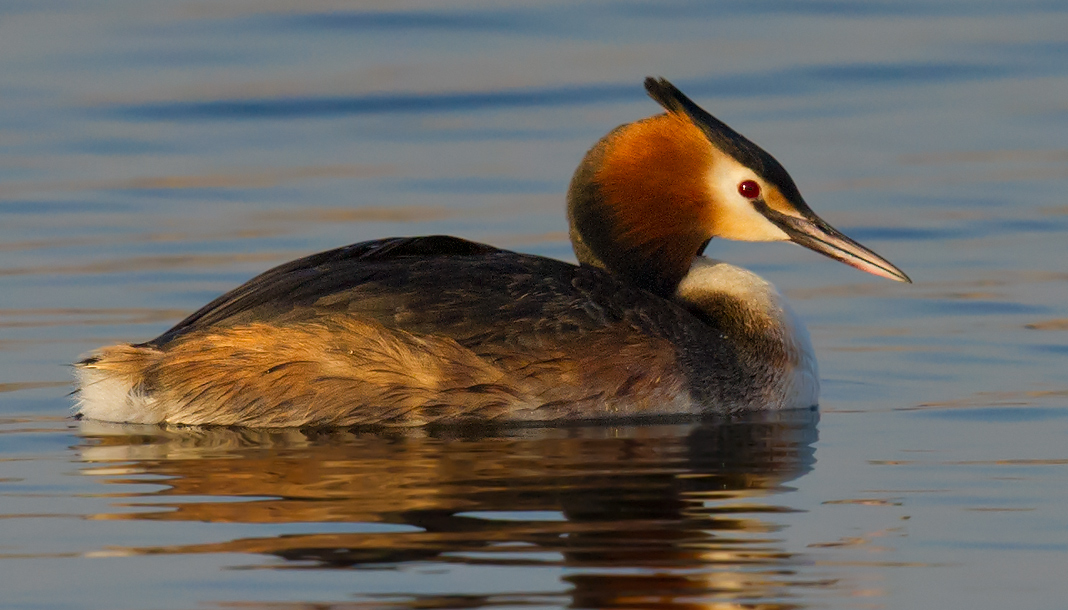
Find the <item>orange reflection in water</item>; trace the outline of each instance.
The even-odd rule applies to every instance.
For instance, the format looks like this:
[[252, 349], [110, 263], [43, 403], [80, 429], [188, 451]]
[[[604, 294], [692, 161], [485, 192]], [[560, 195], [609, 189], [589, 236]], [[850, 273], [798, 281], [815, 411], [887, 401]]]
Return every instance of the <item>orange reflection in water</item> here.
[[[302, 525], [302, 532], [208, 543], [108, 550], [115, 554], [249, 553], [274, 557], [262, 567], [319, 569], [400, 567], [412, 563], [507, 568], [516, 572], [544, 567], [565, 568], [563, 579], [570, 588], [565, 603], [574, 607], [657, 608], [701, 607], [796, 608], [797, 587], [834, 586], [797, 572], [802, 559], [784, 550], [774, 514], [793, 510], [774, 501], [787, 482], [809, 471], [814, 463], [815, 412], [726, 422], [659, 425], [376, 432], [325, 430], [272, 431], [114, 426], [82, 422], [84, 473], [99, 477], [116, 510], [94, 519]], [[372, 607], [453, 607], [454, 598], [417, 595], [377, 599]], [[467, 596], [464, 607], [498, 605], [500, 601]], [[353, 532], [339, 531], [338, 524], [354, 524]]]

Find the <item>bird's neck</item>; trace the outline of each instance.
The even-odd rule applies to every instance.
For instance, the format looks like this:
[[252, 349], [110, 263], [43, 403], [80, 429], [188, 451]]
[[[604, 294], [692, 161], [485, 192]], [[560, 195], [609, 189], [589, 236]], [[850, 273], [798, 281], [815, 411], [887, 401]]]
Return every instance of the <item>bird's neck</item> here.
[[712, 149], [704, 134], [685, 118], [670, 114], [657, 116], [617, 128], [591, 149], [575, 174], [568, 193], [568, 209], [571, 241], [580, 262], [601, 267], [646, 289], [670, 298], [689, 270], [691, 262], [712, 236], [707, 173]]
[[740, 362], [752, 370], [752, 375], [765, 376], [759, 381], [770, 402], [805, 407], [816, 404], [819, 388], [817, 364], [807, 329], [774, 286], [759, 276], [745, 269], [701, 256], [694, 259], [691, 269], [677, 287], [674, 300], [691, 311], [737, 348]]

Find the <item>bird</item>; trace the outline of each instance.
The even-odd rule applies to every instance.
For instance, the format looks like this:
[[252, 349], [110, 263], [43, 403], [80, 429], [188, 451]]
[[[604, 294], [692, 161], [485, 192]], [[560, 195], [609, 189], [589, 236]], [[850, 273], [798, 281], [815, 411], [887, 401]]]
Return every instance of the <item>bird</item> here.
[[703, 255], [712, 238], [752, 241], [790, 241], [871, 274], [906, 283], [912, 280], [893, 264], [830, 226], [809, 208], [789, 174], [773, 156], [705, 111], [666, 79], [648, 77], [644, 89], [664, 112], [614, 128], [589, 150], [575, 172], [566, 193], [569, 235], [578, 264], [506, 250], [452, 236], [393, 237], [354, 244], [283, 263], [221, 296], [149, 342], [103, 347], [76, 362], [75, 417], [114, 422], [184, 426], [283, 427], [412, 427], [438, 424], [587, 422], [727, 416], [756, 411], [818, 408], [819, 370], [807, 330], [776, 287], [753, 272]]

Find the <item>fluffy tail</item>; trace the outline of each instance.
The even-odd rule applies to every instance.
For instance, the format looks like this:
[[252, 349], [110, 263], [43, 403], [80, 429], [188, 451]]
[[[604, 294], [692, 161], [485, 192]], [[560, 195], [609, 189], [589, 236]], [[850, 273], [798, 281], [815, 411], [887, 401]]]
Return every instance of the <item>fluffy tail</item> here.
[[145, 392], [144, 373], [162, 357], [162, 352], [152, 348], [124, 344], [102, 348], [74, 365], [77, 384], [75, 413], [84, 417], [104, 421], [149, 424], [163, 422], [163, 417], [154, 406], [155, 400]]

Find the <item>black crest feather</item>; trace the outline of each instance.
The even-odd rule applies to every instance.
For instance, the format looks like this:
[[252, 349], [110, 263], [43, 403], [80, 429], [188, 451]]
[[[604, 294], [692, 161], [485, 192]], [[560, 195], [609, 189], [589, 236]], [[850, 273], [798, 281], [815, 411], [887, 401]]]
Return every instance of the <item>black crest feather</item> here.
[[801, 201], [801, 196], [791, 177], [779, 162], [767, 152], [704, 110], [666, 79], [657, 77], [646, 77], [644, 84], [649, 96], [670, 113], [685, 115], [698, 127], [715, 146], [754, 171], [760, 176], [777, 187], [782, 194], [792, 201]]

